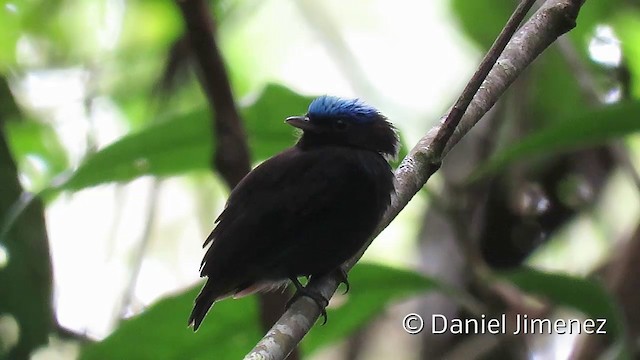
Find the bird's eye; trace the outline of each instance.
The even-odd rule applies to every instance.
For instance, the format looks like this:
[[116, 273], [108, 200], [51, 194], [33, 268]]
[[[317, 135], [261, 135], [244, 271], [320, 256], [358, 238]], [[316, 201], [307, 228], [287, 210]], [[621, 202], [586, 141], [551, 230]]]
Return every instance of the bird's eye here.
[[339, 119], [335, 121], [333, 125], [333, 128], [338, 131], [345, 131], [349, 127], [349, 123], [346, 122], [346, 121]]

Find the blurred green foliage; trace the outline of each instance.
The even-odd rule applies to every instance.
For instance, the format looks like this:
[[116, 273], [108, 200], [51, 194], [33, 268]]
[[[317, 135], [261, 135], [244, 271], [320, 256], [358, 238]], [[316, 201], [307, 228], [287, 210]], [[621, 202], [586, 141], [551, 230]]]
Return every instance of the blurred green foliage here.
[[261, 330], [258, 320], [257, 305], [254, 296], [232, 301], [221, 301], [212, 308], [204, 326], [195, 334], [187, 325], [187, 317], [193, 305], [193, 300], [197, 295], [200, 287], [198, 286], [181, 293], [164, 298], [138, 316], [123, 321], [116, 331], [103, 341], [89, 345], [83, 349], [81, 359], [200, 359], [239, 359], [261, 337]]
[[[124, 358], [147, 359], [239, 359], [256, 344], [262, 335], [257, 316], [255, 299], [250, 297], [239, 300], [229, 300], [217, 302], [208, 315], [204, 325], [194, 334], [186, 325], [186, 316], [190, 311], [200, 286], [178, 295], [163, 299], [142, 314], [126, 321], [109, 337], [101, 342], [84, 348], [82, 359], [111, 359]], [[304, 352], [308, 355], [326, 345], [344, 338], [380, 314], [384, 308], [397, 299], [431, 290], [437, 290], [440, 286], [434, 281], [409, 271], [396, 269], [384, 266], [363, 263], [358, 265], [350, 272], [349, 279], [354, 291], [348, 294], [344, 303], [335, 309], [328, 309], [328, 326], [315, 328], [307, 337], [303, 345]]]
[[631, 94], [635, 99], [640, 99], [640, 30], [640, 9], [636, 8], [634, 9], [628, 9], [617, 12], [612, 22], [612, 25], [620, 39], [623, 54], [623, 59], [628, 67], [631, 77], [630, 82], [631, 90]]
[[[130, 133], [89, 156], [76, 168], [71, 168], [69, 156], [49, 123], [26, 111], [3, 114], [5, 135], [14, 159], [35, 190], [74, 191], [104, 183], [130, 181], [144, 175], [171, 176], [209, 168], [212, 148], [211, 115], [195, 81], [185, 83], [171, 101], [173, 111], [167, 112], [154, 94], [169, 49], [182, 34], [182, 21], [173, 3], [150, 0], [126, 1], [126, 8], [110, 8], [107, 1], [23, 1], [6, 2], [0, 13], [0, 74], [6, 79], [31, 71], [70, 66], [101, 69], [96, 83], [90, 85], [91, 95], [108, 97], [121, 112]], [[217, 303], [203, 328], [195, 335], [186, 328], [186, 318], [198, 289], [194, 288], [160, 300], [141, 314], [125, 321], [105, 340], [85, 347], [82, 352], [83, 359], [128, 358], [147, 359], [217, 358], [239, 359], [262, 335], [257, 323], [255, 299]], [[534, 110], [529, 115], [538, 130], [522, 141], [495, 155], [480, 171], [498, 171], [507, 165], [534, 155], [605, 142], [637, 132], [640, 106], [636, 100], [592, 110], [569, 65], [557, 50], [552, 48], [535, 63], [523, 79], [530, 88], [529, 97], [522, 100]], [[301, 346], [306, 355], [328, 344], [342, 339], [376, 317], [388, 305], [404, 297], [443, 288], [431, 280], [413, 272], [360, 263], [350, 275], [353, 289], [342, 306], [329, 311], [329, 325], [313, 329]], [[629, 2], [621, 0], [586, 1], [576, 28], [569, 37], [582, 59], [594, 73], [606, 73], [606, 69], [589, 58], [587, 47], [597, 25], [610, 24], [622, 43], [624, 60], [630, 71], [632, 95], [637, 99], [640, 93], [640, 11]], [[277, 84], [265, 86], [256, 101], [241, 108], [254, 162], [265, 159], [291, 144], [294, 138], [292, 130], [281, 122], [286, 116], [303, 113], [311, 99]], [[4, 267], [0, 272], [0, 312], [7, 309], [22, 321], [21, 328], [40, 330], [21, 333], [25, 354], [43, 343], [51, 329], [51, 308], [47, 298], [50, 285], [25, 270], [9, 273]], [[622, 331], [612, 300], [598, 285], [583, 279], [524, 270], [505, 277], [525, 290], [541, 294], [558, 303], [576, 308], [590, 315], [611, 318], [616, 332]], [[213, 1], [211, 5], [222, 30], [219, 35], [226, 54], [233, 87], [240, 96], [255, 90], [257, 69], [251, 65], [249, 54], [260, 53], [268, 44], [249, 44], [247, 37], [224, 31], [226, 17], [249, 12], [255, 3], [239, 1]], [[498, 0], [450, 0], [451, 11], [466, 36], [480, 49], [487, 49], [509, 16], [513, 4]], [[35, 260], [40, 250], [27, 247], [15, 248], [16, 238], [34, 235], [21, 233], [20, 226], [36, 226], [42, 222], [42, 213], [25, 213], [22, 222], [8, 224], [16, 228], [3, 228], [0, 243], [11, 251], [11, 264], [19, 260], [27, 270], [31, 263], [48, 268], [47, 259]], [[126, 11], [122, 26], [109, 30], [122, 33], [117, 42], [99, 25], [109, 11]], [[16, 181], [16, 174], [10, 173], [3, 164], [1, 177]], [[66, 181], [52, 185], [52, 179], [64, 172], [68, 173]], [[19, 284], [31, 284], [36, 288], [23, 291], [15, 290]], [[12, 204], [5, 201], [2, 208], [4, 221]], [[1, 200], [17, 198], [18, 189], [9, 196], [3, 192]], [[6, 288], [18, 297], [5, 297]], [[20, 54], [33, 46], [33, 54]], [[33, 158], [44, 166], [33, 167]]]
[[561, 119], [504, 149], [495, 154], [472, 174], [471, 181], [477, 180], [482, 176], [498, 172], [508, 165], [518, 162], [530, 161], [532, 157], [552, 154], [604, 143], [620, 137], [640, 131], [640, 121], [637, 120], [640, 113], [640, 101], [631, 101], [591, 110], [581, 110], [564, 119]]
[[607, 323], [603, 331], [620, 341], [624, 335], [624, 323], [615, 303], [602, 285], [595, 280], [583, 279], [563, 274], [547, 273], [525, 268], [502, 273], [503, 278], [508, 280], [518, 286], [521, 290], [538, 295], [558, 306], [566, 306], [578, 310], [592, 319], [606, 319]]
[[[142, 130], [126, 136], [91, 156], [64, 182], [51, 190], [77, 190], [107, 182], [118, 181], [130, 181], [140, 176], [149, 175], [162, 176], [182, 174], [191, 171], [210, 168], [209, 160], [212, 155], [214, 136], [211, 128], [212, 114], [205, 110], [194, 110], [185, 114], [174, 115]], [[251, 151], [256, 160], [262, 160], [275, 154], [290, 145], [293, 139], [293, 130], [282, 122], [293, 110], [302, 113], [311, 99], [294, 93], [280, 85], [268, 85], [254, 104], [242, 109], [242, 113]]]
[[5, 130], [7, 134], [7, 139], [11, 142], [10, 147], [15, 154], [24, 155], [14, 157], [21, 160], [19, 167], [31, 182], [30, 190], [42, 189], [49, 185], [51, 179], [69, 168], [69, 162], [67, 154], [57, 135], [50, 125], [35, 121], [9, 121], [6, 125]]
[[[19, 183], [17, 167], [9, 150], [4, 130], [0, 128], [0, 219], [3, 223], [0, 229], [0, 290], [0, 316], [13, 319], [17, 325], [16, 344], [6, 344], [6, 339], [13, 337], [5, 332], [11, 332], [4, 323], [0, 330], [0, 359], [26, 359], [34, 349], [47, 343], [54, 316], [52, 304], [52, 278], [49, 247], [44, 219], [42, 202], [37, 199], [33, 201], [26, 199]], [[0, 126], [6, 119], [16, 117], [18, 109], [11, 96], [6, 82], [0, 78]], [[5, 224], [11, 214], [17, 212], [22, 214], [13, 220], [10, 228]], [[2, 254], [9, 258], [4, 261]], [[23, 207], [19, 211], [15, 207]]]

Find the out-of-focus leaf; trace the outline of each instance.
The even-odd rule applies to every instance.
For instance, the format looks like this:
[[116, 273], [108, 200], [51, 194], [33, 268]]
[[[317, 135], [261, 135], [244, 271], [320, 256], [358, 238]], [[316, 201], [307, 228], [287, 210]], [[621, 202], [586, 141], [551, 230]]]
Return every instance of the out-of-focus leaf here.
[[2, 30], [3, 34], [0, 38], [0, 72], [3, 73], [15, 62], [15, 47], [20, 35], [20, 20], [17, 14], [11, 11], [11, 7], [7, 8], [5, 4], [4, 9], [0, 9], [0, 22], [2, 25]]
[[[48, 338], [51, 328], [53, 316], [52, 299], [52, 279], [50, 257], [44, 217], [43, 205], [39, 199], [32, 199], [20, 213], [6, 233], [0, 234], [0, 246], [7, 256], [7, 263], [0, 268], [0, 286], [2, 293], [0, 297], [0, 315], [13, 317], [18, 325], [18, 344], [13, 348], [9, 349], [9, 355], [6, 359], [26, 359], [33, 350], [48, 343]], [[0, 214], [7, 217], [13, 211], [12, 206], [16, 205], [21, 192], [15, 172], [13, 178], [8, 178], [8, 173], [0, 170], [0, 180], [3, 184], [0, 193]], [[4, 355], [0, 345], [0, 359], [5, 359]], [[0, 160], [5, 161], [5, 156], [0, 156]], [[8, 184], [12, 179], [15, 184]]]
[[209, 115], [206, 111], [202, 110], [176, 116], [170, 120], [147, 128], [137, 133], [132, 134], [125, 137], [90, 156], [58, 189], [77, 190], [87, 187], [113, 181], [128, 181], [140, 176], [151, 174], [159, 176], [176, 174], [193, 170], [207, 168], [211, 151], [210, 132], [208, 124]]
[[[83, 349], [81, 359], [184, 359], [238, 359], [251, 350], [263, 334], [257, 321], [257, 305], [253, 297], [244, 298], [239, 300], [226, 300], [216, 303], [200, 329], [194, 334], [185, 325], [199, 287], [174, 296], [164, 299], [152, 306], [140, 315], [124, 321], [114, 333], [99, 343], [88, 345]], [[344, 337], [375, 317], [392, 302], [405, 297], [442, 287], [434, 281], [412, 272], [371, 264], [358, 264], [349, 276], [352, 289], [344, 305], [336, 309], [328, 309], [329, 323], [325, 326], [315, 326], [303, 341], [303, 351], [309, 353]]]
[[[584, 279], [562, 274], [547, 273], [529, 269], [520, 269], [503, 273], [504, 277], [515, 284], [521, 289], [530, 293], [541, 295], [556, 305], [566, 306], [580, 311], [592, 319], [607, 319], [605, 329], [608, 335], [622, 346], [624, 333], [624, 325], [620, 312], [612, 298], [601, 285], [592, 280]], [[623, 353], [628, 352], [623, 348]]]
[[30, 183], [26, 190], [36, 192], [44, 188], [52, 179], [56, 175], [67, 169], [69, 164], [66, 152], [54, 130], [48, 125], [33, 121], [11, 121], [6, 123], [5, 128], [14, 158], [20, 160], [19, 167], [27, 177]]
[[[531, 116], [529, 122], [534, 127], [541, 127], [586, 105], [585, 97], [567, 63], [558, 50], [551, 47], [532, 66], [523, 79], [527, 82], [528, 88], [527, 96], [521, 98], [521, 103], [531, 109], [526, 113]], [[477, 43], [481, 49], [488, 49], [495, 39], [511, 13], [515, 8], [516, 2], [505, 2], [501, 0], [481, 0], [477, 1], [451, 0], [451, 6], [459, 21], [462, 28], [467, 36]], [[594, 35], [594, 28], [608, 18], [621, 4], [621, 0], [587, 2], [582, 6], [576, 26], [569, 34], [576, 50], [581, 56], [584, 63], [589, 65], [588, 48], [590, 37]]]
[[187, 320], [200, 285], [183, 293], [161, 300], [139, 315], [122, 322], [115, 332], [99, 343], [89, 345], [82, 349], [81, 360], [101, 359], [136, 359], [140, 360], [199, 359], [241, 359], [255, 344], [263, 334], [258, 323], [257, 305], [253, 296], [237, 300], [227, 300], [215, 303], [199, 330], [195, 334], [187, 325]]
[[344, 304], [337, 308], [328, 310], [328, 322], [326, 326], [315, 326], [303, 340], [302, 348], [307, 355], [322, 347], [344, 338], [381, 314], [385, 308], [395, 301], [414, 295], [436, 290], [442, 290], [443, 286], [431, 279], [417, 273], [406, 270], [398, 269], [380, 265], [360, 263], [349, 274], [349, 281], [351, 285], [351, 289]]
[[[208, 168], [213, 147], [210, 123], [211, 116], [205, 109], [176, 116], [171, 119], [149, 127], [139, 132], [127, 136], [91, 156], [62, 184], [52, 190], [77, 190], [107, 182], [118, 181], [128, 181], [143, 175], [154, 175], [159, 176], [179, 174], [193, 170]], [[270, 85], [264, 91], [258, 100], [242, 110], [244, 117], [251, 152], [256, 159], [264, 159], [291, 145], [294, 140], [293, 129], [282, 122], [290, 114], [303, 113], [311, 99], [296, 94], [281, 86]]]
[[630, 83], [632, 96], [636, 99], [640, 99], [640, 11], [630, 8], [617, 14], [612, 23], [616, 33], [620, 40], [620, 44], [623, 51], [625, 64], [628, 68], [631, 75]]
[[525, 115], [529, 117], [522, 122], [530, 123], [538, 129], [563, 120], [566, 117], [572, 117], [576, 110], [587, 106], [586, 99], [567, 63], [558, 50], [554, 48], [550, 48], [531, 66], [530, 73], [526, 74], [523, 79], [528, 87], [526, 91], [527, 96], [518, 103], [528, 107], [529, 111]]
[[18, 1], [4, 2], [0, 8], [0, 24], [2, 24], [2, 36], [0, 36], [0, 73], [4, 73], [10, 68], [15, 65], [16, 59], [16, 45], [21, 36], [39, 34], [41, 31], [46, 32], [51, 22], [51, 15], [57, 12], [60, 4], [60, 0], [35, 0], [33, 1]]
[[[33, 350], [47, 343], [53, 317], [52, 301], [52, 278], [50, 257], [42, 203], [37, 199], [27, 204], [22, 196], [23, 191], [18, 180], [18, 173], [7, 144], [4, 130], [0, 128], [0, 226], [0, 247], [6, 256], [6, 261], [0, 261], [0, 315], [13, 318], [18, 325], [17, 344], [9, 349], [2, 349], [4, 339], [0, 339], [0, 359], [27, 359]], [[5, 80], [0, 78], [0, 127], [7, 117], [18, 117], [17, 110]], [[25, 207], [14, 220], [9, 218], [18, 212], [15, 207], [18, 202]], [[11, 228], [6, 225], [13, 220]]]
[[488, 49], [497, 37], [506, 22], [515, 8], [515, 2], [507, 2], [499, 0], [479, 0], [475, 1], [459, 0], [450, 0], [450, 6], [465, 33], [482, 49]]
[[[450, 0], [450, 6], [465, 33], [482, 49], [488, 49], [496, 38], [499, 33], [516, 7], [517, 2], [506, 2], [502, 0], [478, 0], [474, 1], [458, 0]], [[613, 11], [618, 9], [624, 0], [605, 1], [585, 2], [581, 9], [577, 23], [577, 27], [571, 31], [571, 35], [582, 50], [581, 53], [586, 54], [587, 37], [592, 35], [593, 27], [598, 24], [603, 22]]]
[[[551, 47], [535, 62], [519, 81], [526, 81], [526, 92], [522, 92], [523, 87], [519, 88], [518, 106], [527, 108], [526, 113], [529, 119], [519, 119], [524, 123], [530, 124], [532, 128], [539, 128], [586, 105], [585, 98], [567, 62], [556, 48]], [[484, 50], [488, 49], [497, 36], [516, 6], [515, 2], [508, 3], [500, 0], [483, 0], [477, 1], [451, 0], [451, 5], [466, 35], [472, 39]], [[607, 6], [593, 6], [585, 5], [580, 15], [579, 26], [571, 32], [574, 39], [575, 48], [581, 53], [585, 63], [589, 62], [587, 53], [588, 35], [593, 35], [593, 29], [595, 25], [592, 21], [592, 14], [600, 12], [605, 13], [611, 9]], [[582, 16], [584, 11], [584, 20]]]
[[257, 159], [265, 159], [281, 151], [295, 142], [295, 135], [290, 126], [283, 123], [288, 116], [304, 114], [313, 98], [302, 96], [280, 85], [269, 85], [256, 102], [242, 109], [249, 143], [253, 157]]
[[122, 37], [120, 46], [125, 49], [144, 49], [147, 51], [156, 51], [166, 49], [170, 43], [176, 39], [180, 34], [183, 29], [183, 21], [177, 7], [174, 3], [170, 2], [147, 0], [133, 2], [127, 5], [127, 12], [123, 24]]
[[502, 168], [507, 165], [533, 156], [547, 154], [563, 150], [570, 150], [582, 147], [601, 143], [640, 131], [640, 102], [634, 101], [613, 105], [591, 110], [583, 110], [572, 117], [555, 123], [527, 137], [521, 141], [506, 148], [490, 158], [487, 162], [480, 166], [471, 176], [472, 181]]
[[606, 23], [610, 16], [620, 9], [623, 8], [626, 0], [611, 0], [607, 1], [588, 1], [584, 3], [580, 10], [576, 27], [569, 32], [569, 35], [572, 39], [577, 49], [583, 56], [587, 56], [588, 50], [588, 44], [590, 39], [595, 33], [594, 31], [596, 26]]

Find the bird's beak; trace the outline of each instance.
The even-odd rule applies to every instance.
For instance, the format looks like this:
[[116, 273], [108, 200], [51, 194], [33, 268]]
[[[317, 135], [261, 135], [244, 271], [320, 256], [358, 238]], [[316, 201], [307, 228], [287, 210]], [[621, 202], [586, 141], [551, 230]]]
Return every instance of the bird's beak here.
[[309, 118], [305, 116], [295, 116], [293, 117], [289, 117], [284, 121], [288, 124], [292, 126], [300, 129], [304, 131], [308, 131], [307, 130], [311, 131], [318, 130], [316, 126], [310, 122]]

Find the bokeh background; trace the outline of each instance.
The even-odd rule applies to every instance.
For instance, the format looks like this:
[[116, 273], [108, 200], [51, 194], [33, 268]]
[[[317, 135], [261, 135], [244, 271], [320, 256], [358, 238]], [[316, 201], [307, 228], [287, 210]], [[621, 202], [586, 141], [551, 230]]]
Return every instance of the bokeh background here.
[[[17, 0], [0, 2], [0, 123], [2, 127], [0, 212], [0, 359], [237, 359], [247, 352], [263, 334], [254, 297], [217, 303], [197, 335], [185, 327], [188, 312], [199, 285], [198, 271], [204, 241], [229, 191], [210, 165], [213, 149], [210, 108], [197, 78], [181, 12], [175, 2], [151, 0]], [[455, 358], [562, 358], [600, 354], [611, 344], [637, 355], [640, 316], [632, 310], [640, 301], [640, 285], [633, 283], [640, 257], [638, 227], [640, 179], [637, 175], [640, 117], [640, 7], [632, 0], [585, 1], [576, 29], [556, 43], [527, 70], [486, 117], [445, 160], [444, 167], [376, 240], [351, 275], [352, 291], [333, 300], [327, 325], [314, 327], [296, 356], [313, 359], [438, 359], [448, 354]], [[296, 133], [282, 122], [286, 116], [303, 114], [314, 96], [325, 94], [362, 98], [379, 109], [398, 127], [406, 152], [447, 111], [517, 3], [497, 0], [365, 1], [222, 0], [208, 2], [216, 38], [244, 124], [254, 165], [296, 142]], [[493, 313], [539, 310], [538, 316], [560, 318], [607, 317], [611, 326], [608, 337], [532, 336], [515, 340], [497, 336], [407, 335], [400, 322], [408, 312], [473, 318], [479, 307]], [[504, 301], [504, 288], [486, 280], [486, 272], [549, 301], [522, 300], [523, 309]]]

